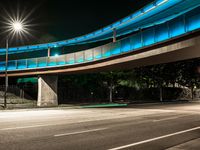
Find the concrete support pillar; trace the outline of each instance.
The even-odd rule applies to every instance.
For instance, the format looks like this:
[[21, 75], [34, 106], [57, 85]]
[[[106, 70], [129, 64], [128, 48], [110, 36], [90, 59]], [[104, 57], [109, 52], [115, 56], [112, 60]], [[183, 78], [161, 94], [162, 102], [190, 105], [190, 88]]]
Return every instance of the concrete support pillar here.
[[39, 75], [38, 82], [38, 97], [37, 106], [43, 107], [44, 106], [57, 106], [58, 104], [57, 86], [58, 82], [58, 76], [44, 75], [40, 76]]

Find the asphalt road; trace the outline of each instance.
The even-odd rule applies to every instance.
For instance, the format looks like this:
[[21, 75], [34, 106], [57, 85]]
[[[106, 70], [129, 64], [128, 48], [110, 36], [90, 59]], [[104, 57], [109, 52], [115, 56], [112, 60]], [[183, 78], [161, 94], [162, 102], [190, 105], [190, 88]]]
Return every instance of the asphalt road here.
[[167, 149], [174, 150], [177, 145], [183, 144], [196, 139], [199, 144], [200, 132], [200, 103], [188, 103], [186, 104], [151, 105], [140, 105], [127, 108], [110, 108], [88, 109], [69, 109], [65, 108], [43, 109], [0, 111], [0, 150], [118, 150], [122, 149], [141, 150], [160, 150]]

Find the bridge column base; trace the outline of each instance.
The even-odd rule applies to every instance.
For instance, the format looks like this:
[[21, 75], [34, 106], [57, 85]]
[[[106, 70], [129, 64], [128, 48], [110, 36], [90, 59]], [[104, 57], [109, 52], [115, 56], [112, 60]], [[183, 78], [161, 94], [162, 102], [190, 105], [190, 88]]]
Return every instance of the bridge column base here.
[[58, 80], [58, 76], [42, 75], [43, 76], [39, 76], [38, 81], [38, 97], [37, 106], [41, 107], [46, 106], [58, 106], [58, 99], [57, 90]]

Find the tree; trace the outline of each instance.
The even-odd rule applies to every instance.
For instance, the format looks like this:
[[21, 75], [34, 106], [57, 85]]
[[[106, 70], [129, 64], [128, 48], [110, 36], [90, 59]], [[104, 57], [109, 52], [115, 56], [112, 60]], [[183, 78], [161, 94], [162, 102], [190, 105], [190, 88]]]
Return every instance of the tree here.
[[113, 92], [118, 85], [119, 85], [119, 81], [122, 77], [124, 73], [120, 71], [111, 71], [109, 72], [102, 72], [101, 74], [103, 75], [104, 85], [108, 87], [109, 91], [109, 102], [112, 103], [113, 101]]
[[197, 67], [198, 67], [200, 63], [200, 59], [194, 59], [196, 60], [191, 60], [184, 62], [180, 62], [179, 64], [180, 72], [178, 80], [178, 83], [191, 89], [191, 98], [193, 101], [194, 97], [194, 87], [200, 87], [200, 81], [199, 74], [197, 72]]
[[159, 88], [159, 93], [160, 101], [163, 101], [163, 87], [168, 87], [169, 84], [175, 84], [177, 79], [178, 71], [176, 63], [170, 64], [163, 64], [155, 65], [144, 67], [134, 69], [134, 71], [133, 71], [135, 79], [140, 87], [142, 88], [146, 88], [155, 87]]

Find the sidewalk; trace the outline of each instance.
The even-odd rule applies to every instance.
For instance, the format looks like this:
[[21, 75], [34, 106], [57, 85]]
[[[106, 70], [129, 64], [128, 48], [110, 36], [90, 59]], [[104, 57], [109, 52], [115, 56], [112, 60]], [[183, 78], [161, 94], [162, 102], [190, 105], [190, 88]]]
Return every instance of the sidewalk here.
[[197, 139], [187, 142], [183, 144], [178, 145], [174, 147], [167, 149], [168, 150], [199, 150], [200, 148], [200, 138], [198, 139]]

